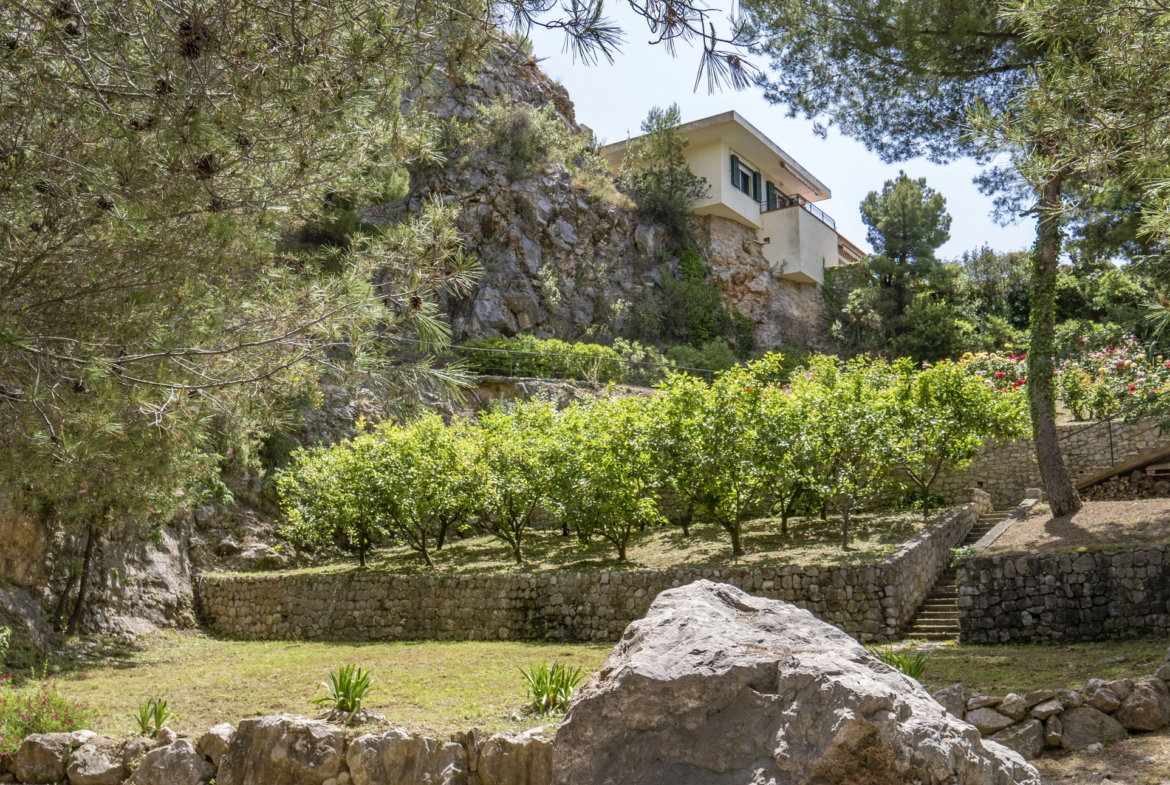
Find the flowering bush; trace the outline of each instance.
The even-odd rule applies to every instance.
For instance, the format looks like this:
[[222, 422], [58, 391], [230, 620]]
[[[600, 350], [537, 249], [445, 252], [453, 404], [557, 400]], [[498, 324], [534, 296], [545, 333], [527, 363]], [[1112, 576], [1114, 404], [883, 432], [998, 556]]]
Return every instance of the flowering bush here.
[[1142, 345], [1132, 338], [1094, 351], [1087, 351], [1065, 360], [1059, 368], [1058, 393], [1061, 401], [1077, 419], [1099, 419], [1170, 389], [1170, 363], [1161, 356], [1150, 357]]
[[966, 366], [974, 375], [982, 377], [990, 386], [999, 391], [1004, 392], [1016, 390], [1026, 384], [1026, 353], [1013, 351], [1012, 344], [1005, 344], [1005, 352], [988, 353], [983, 351], [976, 354], [968, 352], [962, 356], [960, 363]]
[[27, 735], [38, 733], [67, 732], [87, 727], [92, 728], [96, 725], [96, 713], [83, 702], [68, 699], [60, 694], [55, 680], [48, 680], [18, 688], [14, 686], [11, 675], [0, 676], [0, 753], [13, 754]]
[[[1096, 349], [1090, 349], [1086, 339], [1081, 339], [1083, 350], [1064, 359], [1057, 368], [1057, 392], [1060, 403], [1078, 420], [1099, 419], [1170, 390], [1170, 362], [1161, 355], [1151, 356], [1135, 338], [1131, 338]], [[965, 354], [960, 362], [972, 373], [987, 380], [988, 384], [1001, 392], [1019, 388], [1026, 384], [1026, 353], [1013, 351], [1011, 345], [1005, 345], [1005, 352]]]

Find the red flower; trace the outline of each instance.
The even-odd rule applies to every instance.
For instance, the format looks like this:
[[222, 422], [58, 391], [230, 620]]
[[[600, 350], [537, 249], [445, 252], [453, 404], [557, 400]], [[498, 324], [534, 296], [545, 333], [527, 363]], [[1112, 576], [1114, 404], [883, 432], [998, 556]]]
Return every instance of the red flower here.
[[[994, 378], [999, 379], [999, 378], [1003, 378], [1007, 375], [1006, 374], [1002, 372], [997, 372], [994, 374]], [[1170, 366], [1170, 364], [1167, 365]]]
[[1135, 385], [1131, 384], [1128, 389], [1131, 394], [1133, 393], [1135, 389]]

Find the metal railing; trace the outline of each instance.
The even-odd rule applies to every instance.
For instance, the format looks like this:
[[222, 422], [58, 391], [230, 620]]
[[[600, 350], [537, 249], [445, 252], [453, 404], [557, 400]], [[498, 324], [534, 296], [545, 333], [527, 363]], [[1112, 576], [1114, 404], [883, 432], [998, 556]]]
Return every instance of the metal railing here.
[[836, 231], [836, 225], [835, 220], [802, 196], [788, 196], [777, 193], [773, 198], [760, 201], [760, 212], [764, 213], [796, 206], [802, 207], [819, 220]]
[[[1123, 408], [1096, 421], [1058, 437], [1058, 442], [1062, 442], [1074, 436], [1104, 425], [1107, 429], [1110, 459], [1110, 468], [1116, 465], [1114, 450], [1113, 429], [1112, 424], [1113, 420], [1120, 418], [1124, 420], [1129, 415], [1140, 410], [1152, 410], [1153, 405], [1160, 401], [1164, 405], [1170, 401], [1170, 391], [1159, 393], [1151, 393], [1140, 401]], [[1163, 423], [1162, 428], [1166, 430], [1166, 423]]]

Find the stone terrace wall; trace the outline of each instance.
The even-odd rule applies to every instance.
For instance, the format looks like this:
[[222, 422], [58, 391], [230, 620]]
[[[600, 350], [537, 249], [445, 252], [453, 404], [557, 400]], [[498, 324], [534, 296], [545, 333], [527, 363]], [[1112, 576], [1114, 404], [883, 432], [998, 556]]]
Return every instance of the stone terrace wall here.
[[[1010, 508], [1022, 499], [1027, 488], [1040, 487], [1041, 483], [1031, 439], [1021, 439], [1008, 443], [990, 442], [968, 468], [962, 471], [940, 476], [933, 490], [941, 495], [950, 503], [962, 498], [968, 488], [980, 488], [990, 494], [994, 506], [1001, 509]], [[1075, 434], [1061, 441], [1060, 446], [1066, 465], [1075, 476], [1087, 470], [1106, 467], [1110, 461], [1109, 429], [1102, 425], [1085, 430], [1087, 423], [1076, 423], [1057, 426], [1060, 437]], [[1159, 440], [1159, 418], [1149, 418], [1130, 424], [1114, 422], [1112, 426], [1113, 453], [1118, 460], [1125, 454], [1154, 446]]]
[[987, 494], [976, 491], [974, 501], [949, 511], [879, 564], [864, 566], [809, 566], [739, 567], [694, 569], [441, 576], [362, 574], [208, 576], [197, 583], [204, 615], [214, 634], [249, 639], [371, 640], [537, 638], [616, 641], [630, 622], [643, 616], [659, 592], [704, 578], [729, 583], [759, 596], [790, 601], [864, 641], [893, 639], [914, 614], [956, 548], [988, 505]]
[[1151, 548], [1113, 552], [982, 557], [971, 559], [958, 570], [961, 641], [971, 643], [1042, 642], [1119, 639], [1170, 629], [1170, 559], [1167, 547]]

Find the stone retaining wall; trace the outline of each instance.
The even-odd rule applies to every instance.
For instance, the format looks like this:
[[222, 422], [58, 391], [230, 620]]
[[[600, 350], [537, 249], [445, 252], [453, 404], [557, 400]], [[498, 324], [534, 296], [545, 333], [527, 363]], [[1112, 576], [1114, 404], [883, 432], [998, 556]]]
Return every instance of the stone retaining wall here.
[[1167, 546], [1112, 552], [979, 557], [969, 560], [958, 571], [960, 640], [970, 643], [1037, 642], [1117, 639], [1170, 630], [1170, 557]]
[[660, 591], [704, 578], [729, 583], [756, 595], [792, 602], [863, 641], [893, 639], [913, 615], [952, 553], [990, 503], [986, 493], [974, 491], [974, 500], [935, 519], [925, 530], [878, 564], [851, 566], [832, 565], [706, 568], [596, 572], [422, 576], [368, 573], [208, 576], [196, 582], [205, 619], [215, 634], [246, 639], [370, 640], [539, 638], [606, 641], [619, 639], [629, 622], [642, 617]]
[[[1041, 483], [1031, 439], [1019, 439], [1009, 443], [989, 442], [983, 451], [965, 470], [940, 476], [932, 490], [941, 495], [950, 503], [963, 498], [967, 488], [980, 488], [990, 494], [993, 506], [1001, 509], [1011, 507], [1022, 499], [1027, 488], [1040, 487]], [[1086, 422], [1057, 426], [1062, 439], [1060, 446], [1065, 463], [1074, 477], [1088, 470], [1110, 466], [1110, 430], [1104, 425], [1088, 428]], [[1112, 423], [1113, 455], [1118, 459], [1128, 453], [1152, 447], [1161, 439], [1159, 431], [1160, 418], [1149, 418], [1133, 423]]]

